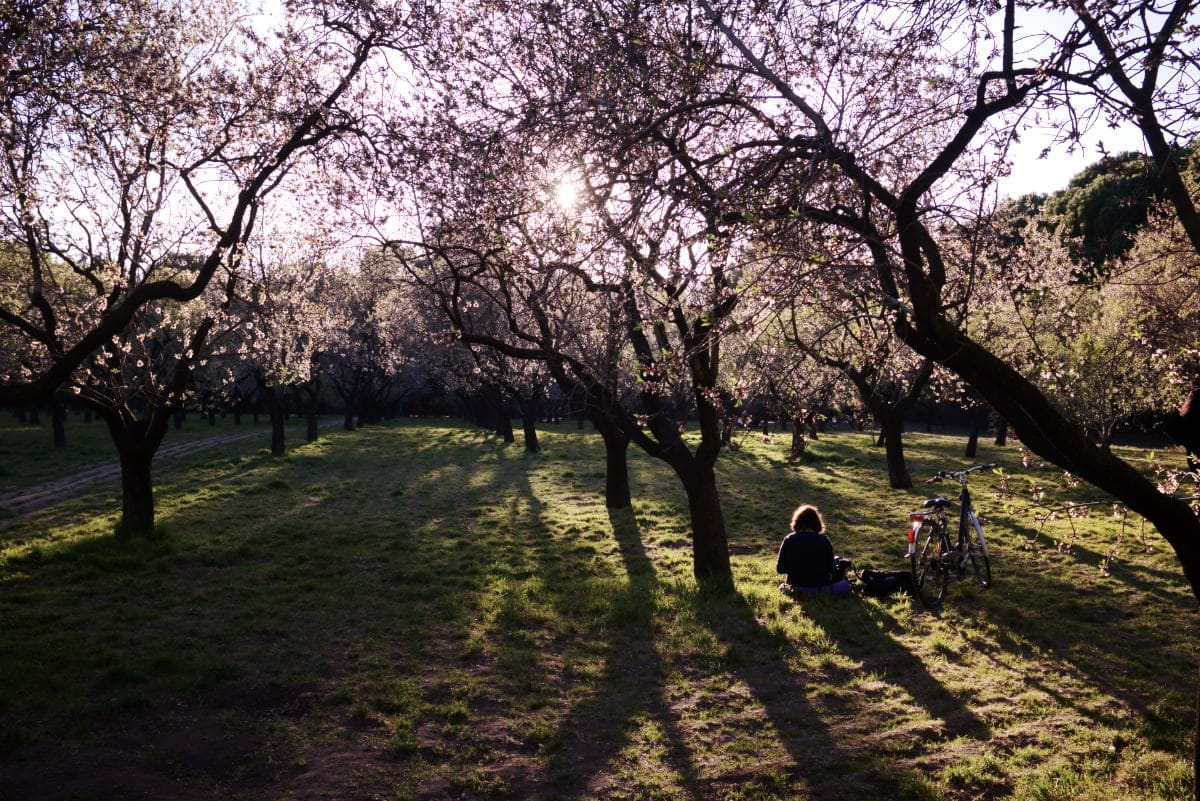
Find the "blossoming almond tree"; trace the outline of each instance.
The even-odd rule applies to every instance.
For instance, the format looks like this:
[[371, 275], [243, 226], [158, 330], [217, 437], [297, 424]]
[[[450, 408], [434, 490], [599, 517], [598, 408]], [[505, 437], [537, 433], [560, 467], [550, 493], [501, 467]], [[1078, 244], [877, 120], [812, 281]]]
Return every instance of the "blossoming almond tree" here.
[[377, 422], [392, 405], [400, 399], [405, 389], [401, 380], [408, 364], [427, 355], [419, 343], [425, 332], [419, 316], [414, 313], [414, 300], [403, 292], [395, 264], [378, 252], [366, 253], [353, 270], [344, 269], [332, 272], [323, 293], [322, 308], [328, 333], [322, 352], [322, 370], [344, 405], [344, 428], [354, 430], [356, 416], [359, 422]]
[[[0, 381], [0, 403], [44, 397], [60, 385], [69, 385], [104, 415], [122, 457], [123, 499], [122, 531], [148, 535], [155, 527], [149, 465], [218, 320], [213, 314], [238, 285], [244, 247], [264, 202], [305, 156], [321, 156], [355, 130], [371, 56], [407, 32], [402, 17], [298, 3], [276, 19], [256, 18], [235, 2], [169, 3], [145, 0], [122, 4], [52, 1], [14, 8], [0, 18], [0, 37], [9, 45], [0, 61], [4, 101], [0, 114], [0, 239], [13, 244], [0, 295], [0, 341], [12, 356]], [[203, 298], [211, 283], [218, 292]]]
[[[16, 6], [0, 15], [0, 37], [6, 45], [0, 58], [0, 237], [20, 260], [6, 269], [7, 289], [0, 301], [0, 339], [15, 356], [0, 377], [0, 402], [22, 402], [46, 396], [69, 379], [77, 367], [133, 322], [141, 306], [158, 301], [182, 303], [199, 297], [223, 269], [236, 269], [239, 251], [254, 228], [260, 206], [302, 158], [320, 153], [355, 130], [371, 58], [385, 46], [400, 47], [413, 28], [400, 8], [385, 13], [298, 3], [274, 18], [253, 14], [234, 0], [201, 3], [142, 0], [120, 3], [50, 1]], [[169, 275], [157, 266], [174, 253], [196, 259], [196, 270]]]
[[[726, 161], [706, 194], [686, 191], [690, 177], [708, 170], [707, 155], [726, 146], [731, 117], [722, 110], [708, 115], [703, 102], [652, 131], [645, 125], [661, 108], [656, 96], [666, 94], [683, 106], [709, 92], [719, 93], [727, 82], [710, 69], [723, 48], [719, 32], [711, 30], [686, 39], [687, 19], [655, 16], [662, 29], [644, 29], [636, 4], [601, 9], [595, 4], [467, 3], [428, 68], [443, 79], [430, 87], [424, 128], [409, 138], [415, 154], [409, 163], [449, 165], [446, 174], [426, 181], [422, 207], [462, 209], [452, 221], [469, 224], [473, 207], [493, 211], [504, 235], [496, 238], [492, 222], [459, 228], [471, 241], [433, 245], [488, 257], [475, 263], [495, 266], [514, 242], [523, 247], [527, 192], [509, 193], [518, 200], [505, 212], [503, 182], [511, 176], [571, 175], [565, 196], [575, 207], [573, 229], [581, 244], [578, 251], [541, 262], [539, 276], [570, 272], [595, 300], [594, 309], [620, 309], [635, 404], [618, 414], [622, 435], [663, 461], [679, 477], [688, 498], [695, 576], [729, 581], [731, 572], [727, 534], [714, 468], [721, 448], [729, 387], [723, 386], [722, 345], [737, 303], [742, 260], [749, 257], [747, 241], [733, 236], [718, 190], [739, 171]], [[616, 410], [612, 392], [599, 381], [589, 381], [597, 409]], [[460, 196], [451, 176], [475, 171], [483, 180]], [[528, 350], [564, 364], [563, 350], [547, 351], [539, 337]], [[601, 320], [586, 311], [573, 325], [600, 327]], [[510, 159], [504, 145], [525, 156], [524, 163]], [[694, 420], [699, 438], [683, 436]]]
[[[743, 136], [739, 145], [713, 157], [755, 162], [772, 175], [767, 203], [758, 184], [739, 186], [743, 217], [786, 219], [860, 238], [881, 298], [891, 305], [896, 332], [910, 347], [962, 377], [1005, 418], [1029, 449], [1121, 500], [1152, 522], [1173, 548], [1194, 593], [1200, 598], [1200, 520], [1187, 502], [1168, 493], [1062, 411], [1047, 387], [1002, 356], [1005, 345], [973, 337], [960, 291], [975, 265], [954, 258], [947, 235], [971, 207], [952, 203], [961, 187], [984, 191], [1005, 165], [993, 145], [1020, 135], [1022, 114], [1036, 101], [1070, 111], [1066, 137], [1076, 140], [1088, 122], [1125, 119], [1139, 128], [1168, 189], [1168, 199], [1186, 240], [1200, 253], [1200, 220], [1192, 192], [1180, 174], [1171, 140], [1189, 142], [1197, 135], [1197, 57], [1194, 1], [1079, 3], [1049, 9], [1062, 19], [1061, 33], [1037, 23], [1044, 36], [1018, 36], [1044, 7], [1010, 0], [997, 10], [954, 3], [888, 4], [844, 3], [816, 6], [767, 6], [739, 1], [696, 0], [696, 24], [720, 29], [739, 55], [722, 70], [745, 90], [710, 102], [737, 109], [749, 103], [778, 133], [768, 138]], [[675, 106], [659, 118], [691, 110]], [[1200, 738], [1194, 766], [1200, 770]]]

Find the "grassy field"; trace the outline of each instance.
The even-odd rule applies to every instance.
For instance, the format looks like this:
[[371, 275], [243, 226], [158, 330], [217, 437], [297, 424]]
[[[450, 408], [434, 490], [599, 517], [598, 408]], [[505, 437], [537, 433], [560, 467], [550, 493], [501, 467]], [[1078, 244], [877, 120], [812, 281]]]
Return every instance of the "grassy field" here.
[[[116, 452], [104, 422], [97, 418], [85, 424], [79, 415], [69, 415], [67, 426], [67, 448], [53, 449], [53, 438], [48, 416], [43, 412], [39, 426], [20, 423], [6, 414], [0, 422], [0, 492], [10, 488], [30, 485], [68, 475], [73, 471], [103, 462], [116, 462]], [[228, 437], [259, 432], [258, 444], [269, 443], [269, 419], [262, 414], [256, 424], [250, 415], [243, 416], [241, 424], [235, 424], [231, 416], [215, 417], [212, 423], [199, 415], [191, 414], [186, 417], [181, 428], [170, 427], [164, 441], [164, 446], [214, 437]], [[303, 423], [293, 418], [292, 430], [298, 432], [299, 440], [293, 435], [292, 441], [303, 441]]]
[[[539, 456], [452, 421], [410, 421], [348, 433], [335, 429], [275, 460], [255, 440], [225, 445], [158, 472], [158, 510], [167, 535], [151, 543], [119, 543], [110, 536], [119, 506], [111, 486], [75, 496], [47, 522], [11, 521], [0, 533], [0, 799], [867, 799], [1184, 799], [1191, 795], [1190, 754], [1198, 655], [1195, 605], [1170, 551], [1158, 535], [1099, 506], [1087, 517], [1038, 523], [1030, 509], [1036, 491], [1047, 505], [1100, 497], [1052, 468], [1023, 464], [1019, 446], [981, 448], [980, 459], [1004, 464], [1004, 476], [982, 474], [972, 485], [993, 545], [994, 588], [953, 584], [944, 611], [931, 615], [906, 598], [789, 598], [778, 591], [773, 561], [791, 508], [803, 500], [823, 507], [837, 548], [862, 567], [903, 568], [905, 515], [926, 493], [888, 490], [881, 453], [863, 433], [824, 434], [801, 464], [786, 463], [787, 435], [744, 437], [718, 466], [736, 571], [734, 591], [698, 587], [693, 579], [683, 493], [665, 467], [631, 451], [635, 506], [614, 512], [603, 505], [603, 450], [597, 437], [569, 426], [544, 428]], [[917, 482], [937, 469], [965, 465], [960, 438], [910, 434], [907, 453]], [[23, 446], [7, 427], [0, 432], [11, 482]], [[1128, 452], [1150, 469], [1151, 453]]]

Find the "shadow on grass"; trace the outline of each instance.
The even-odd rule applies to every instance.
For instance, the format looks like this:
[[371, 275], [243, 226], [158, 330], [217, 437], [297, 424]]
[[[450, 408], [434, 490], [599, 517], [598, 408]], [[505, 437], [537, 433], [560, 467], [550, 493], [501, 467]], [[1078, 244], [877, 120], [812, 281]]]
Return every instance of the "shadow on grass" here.
[[[1043, 553], [1012, 546], [1005, 560], [993, 556], [993, 572], [997, 585], [979, 610], [1000, 627], [995, 635], [1002, 647], [988, 657], [995, 660], [1034, 649], [1051, 654], [1073, 666], [1087, 682], [1118, 699], [1137, 713], [1155, 719], [1165, 698], [1174, 693], [1187, 702], [1174, 726], [1193, 729], [1192, 699], [1196, 668], [1193, 657], [1178, 652], [1179, 659], [1164, 663], [1161, 657], [1168, 642], [1161, 631], [1164, 621], [1147, 610], [1175, 607], [1180, 614], [1170, 617], [1169, 626], [1196, 629], [1193, 598], [1181, 573], [1149, 564], [1149, 557], [1136, 561], [1125, 556], [1132, 545], [1128, 532], [1125, 547], [1109, 565], [1110, 576], [1101, 576], [1106, 555], [1077, 541], [1071, 543], [1069, 555], [1048, 547]], [[1111, 710], [1098, 711], [1072, 702], [1052, 683], [1031, 675], [1029, 683], [1102, 725], [1121, 725]], [[1022, 542], [1037, 533], [1037, 527], [1011, 521], [1010, 532]], [[1039, 542], [1052, 543], [1059, 539], [1042, 532]], [[1163, 542], [1164, 557], [1170, 546]], [[1134, 541], [1142, 549], [1140, 535]], [[976, 647], [988, 648], [982, 640]], [[1086, 527], [1086, 519], [1075, 524]]]
[[[837, 799], [891, 797], [922, 782], [919, 776], [884, 763], [854, 738], [862, 734], [838, 719], [845, 698], [831, 696], [788, 663], [789, 642], [760, 625], [747, 599], [725, 583], [697, 587], [659, 584], [631, 509], [608, 511], [629, 582], [620, 606], [636, 611], [610, 628], [603, 670], [586, 697], [575, 703], [563, 720], [557, 737], [562, 746], [548, 778], [552, 790], [572, 798], [615, 791], [612, 782], [637, 795], [693, 798], [733, 797]], [[906, 684], [919, 702], [946, 713], [948, 724], [983, 736], [987, 728], [953, 700], [913, 657], [873, 624], [865, 650], [886, 652], [891, 667], [907, 674]], [[715, 637], [715, 650], [695, 656], [688, 664], [664, 665], [655, 640], [656, 618], [672, 603], [681, 605], [701, 628]], [[752, 759], [704, 752], [707, 713], [741, 730], [718, 747], [736, 749], [755, 742]], [[628, 747], [646, 753], [658, 750], [657, 763], [640, 765], [641, 776], [623, 776], [615, 765]], [[657, 730], [657, 743], [646, 743], [648, 729]], [[851, 678], [843, 674], [832, 679], [835, 686]]]
[[844, 602], [850, 607], [849, 613], [832, 614], [830, 604], [814, 604], [804, 610], [824, 628], [838, 645], [840, 651], [859, 665], [853, 670], [831, 679], [838, 684], [851, 680], [856, 673], [873, 672], [885, 677], [889, 684], [904, 691], [912, 703], [925, 709], [930, 717], [942, 721], [939, 735], [949, 739], [964, 737], [979, 741], [987, 740], [991, 733], [989, 727], [961, 699], [950, 692], [925, 661], [914, 654], [892, 635], [900, 629], [892, 615], [879, 605], [865, 601], [855, 594]]
[[[1020, 548], [1043, 527], [1030, 517], [994, 509], [998, 504], [981, 489], [976, 495], [993, 548], [994, 590], [984, 590], [971, 583], [950, 585], [946, 608], [970, 617], [956, 626], [967, 651], [976, 651], [1007, 672], [1025, 675], [1024, 684], [1084, 719], [1119, 730], [1129, 727], [1130, 711], [1150, 722], [1152, 743], [1172, 738], [1166, 750], [1186, 754], [1193, 721], [1196, 651], [1188, 643], [1196, 634], [1195, 603], [1173, 561], [1166, 557], [1169, 546], [1150, 535], [1149, 542], [1161, 553], [1145, 554], [1140, 527], [1130, 523], [1106, 578], [1100, 575], [1109, 551], [1119, 540], [1082, 536], [1088, 519], [1074, 521], [1080, 533], [1069, 556], [1056, 553], [1054, 542], [1071, 539], [1066, 520], [1042, 528], [1040, 543], [1049, 546], [1042, 555]], [[824, 481], [804, 489], [823, 507], [835, 511], [861, 508], [861, 473], [857, 484]], [[948, 448], [954, 442], [920, 441], [908, 458], [914, 477], [961, 462]], [[839, 615], [821, 616], [845, 653], [866, 655], [875, 648], [857, 644], [835, 629]], [[936, 694], [926, 696], [952, 731], [969, 725]], [[853, 525], [838, 543], [851, 551], [875, 554], [878, 542], [855, 537]], [[1045, 678], [1028, 666], [1030, 662], [1044, 663], [1054, 660], [1075, 687], [1064, 689], [1057, 669]], [[909, 691], [918, 698], [935, 662], [927, 668], [904, 672], [916, 686]], [[1013, 462], [1013, 452], [992, 448], [979, 461]], [[843, 443], [820, 442], [829, 455], [863, 453], [858, 447], [846, 453]], [[894, 623], [872, 611], [878, 631], [890, 638]], [[888, 493], [900, 503], [929, 494], [921, 486], [908, 495]], [[744, 475], [729, 482], [745, 487], [753, 475]], [[865, 465], [872, 453], [860, 457]]]
[[[582, 797], [635, 784], [651, 795], [661, 793], [674, 797], [681, 789], [685, 797], [698, 800], [707, 797], [685, 737], [665, 697], [666, 671], [655, 643], [654, 612], [659, 584], [655, 570], [645, 548], [632, 507], [607, 510], [628, 584], [617, 591], [622, 597], [613, 598], [604, 630], [607, 636], [602, 653], [603, 667], [591, 683], [585, 696], [576, 700], [561, 721], [556, 739], [561, 749], [548, 763], [547, 789], [571, 797]], [[643, 748], [653, 745], [662, 753], [657, 764], [640, 766], [646, 773], [636, 777], [621, 774], [630, 768], [617, 764], [622, 751], [630, 747]]]
[[[473, 546], [461, 522], [437, 523], [465, 493], [474, 501], [503, 488], [484, 481], [478, 490], [426, 476], [435, 462], [397, 460], [390, 440], [352, 437], [334, 462], [310, 465], [303, 454], [284, 461], [252, 456], [199, 465], [185, 504], [159, 514], [173, 533], [158, 543], [122, 543], [105, 534], [53, 542], [9, 563], [0, 590], [0, 638], [17, 646], [0, 659], [0, 796], [25, 798], [108, 797], [119, 786], [130, 798], [171, 797], [185, 776], [192, 792], [172, 797], [192, 799], [215, 787], [233, 787], [259, 797], [283, 797], [300, 782], [324, 781], [322, 796], [341, 797], [354, 779], [370, 784], [372, 770], [397, 771], [397, 761], [373, 764], [390, 727], [413, 720], [407, 684], [421, 676], [433, 648], [468, 627], [485, 587], [485, 577], [463, 569], [462, 556]], [[318, 775], [326, 754], [367, 767], [360, 779], [330, 763], [328, 775]], [[218, 752], [207, 746], [218, 739], [237, 745]], [[305, 720], [303, 735], [290, 727]], [[291, 482], [274, 479], [285, 470]]]
[[[82, 758], [111, 754], [111, 779], [174, 782], [185, 774], [206, 798], [218, 786], [260, 797], [345, 797], [354, 793], [419, 797], [864, 798], [899, 797], [922, 777], [889, 765], [885, 747], [904, 739], [921, 749], [920, 734], [879, 720], [868, 698], [838, 690], [870, 672], [933, 719], [928, 734], [979, 738], [988, 730], [896, 637], [902, 625], [872, 603], [826, 599], [797, 608], [829, 642], [829, 659], [797, 657], [804, 644], [759, 621], [753, 594], [694, 587], [663, 567], [683, 549], [654, 530], [641, 531], [633, 511], [600, 509], [588, 482], [603, 471], [602, 450], [583, 466], [521, 456], [479, 435], [431, 425], [406, 427], [402, 437], [332, 436], [328, 452], [296, 453], [283, 462], [248, 456], [196, 480], [209, 485], [165, 516], [173, 533], [165, 542], [130, 552], [110, 540], [32, 550], [0, 586], [0, 638], [13, 646], [0, 663], [0, 715], [15, 722], [0, 738], [0, 793], [13, 752], [27, 752], [24, 789], [68, 767], [81, 777], [96, 766]], [[1068, 577], [1047, 569], [1025, 577], [1030, 562], [1006, 554], [996, 559], [998, 590], [952, 593], [950, 600], [991, 627], [963, 637], [1018, 675], [1026, 658], [1052, 652], [1080, 680], [1106, 684], [1105, 691], [1150, 714], [1163, 697], [1146, 693], [1152, 667], [1165, 661], [1149, 621], [1126, 616], [1103, 619], [1120, 600], [1104, 595], [1094, 611]], [[748, 467], [737, 486], [748, 487], [746, 529], [761, 532], [765, 509], [795, 491], [790, 468], [778, 468], [778, 489]], [[57, 744], [92, 724], [100, 746], [63, 768]], [[822, 489], [830, 508], [851, 508], [859, 474], [844, 469], [847, 481]], [[238, 748], [216, 760], [183, 743], [196, 730], [204, 746], [235, 734]], [[1134, 655], [1112, 645], [1130, 642], [1149, 656], [1133, 691], [1123, 676]], [[1161, 601], [1158, 573], [1137, 567], [1134, 578]], [[1069, 692], [1055, 695], [1054, 675], [1034, 677], [1058, 705], [1073, 705]], [[587, 522], [577, 535], [556, 511], [556, 503]], [[825, 460], [839, 470], [860, 451], [851, 449]], [[1086, 625], [1064, 625], [1062, 615], [1086, 615]], [[810, 675], [796, 665], [820, 664]]]
[[[861, 693], [845, 690], [864, 670], [879, 670], [908, 692], [913, 701], [943, 719], [947, 733], [986, 738], [988, 728], [933, 677], [919, 660], [887, 634], [882, 625], [860, 607], [858, 599], [816, 598], [795, 613], [806, 615], [829, 635], [837, 653], [862, 666], [840, 667], [837, 660], [826, 664], [821, 675], [803, 675], [785, 658], [792, 645], [761, 625], [750, 602], [739, 592], [721, 586], [702, 589], [695, 599], [698, 617], [736, 656], [728, 662], [730, 671], [751, 690], [790, 757], [789, 784], [807, 789], [813, 801], [832, 801], [848, 798], [875, 799], [905, 797], [925, 782], [919, 773], [890, 764], [877, 739], [884, 728], [862, 728], [863, 713]], [[829, 632], [846, 628], [847, 617], [854, 621], [854, 634], [833, 635]]]

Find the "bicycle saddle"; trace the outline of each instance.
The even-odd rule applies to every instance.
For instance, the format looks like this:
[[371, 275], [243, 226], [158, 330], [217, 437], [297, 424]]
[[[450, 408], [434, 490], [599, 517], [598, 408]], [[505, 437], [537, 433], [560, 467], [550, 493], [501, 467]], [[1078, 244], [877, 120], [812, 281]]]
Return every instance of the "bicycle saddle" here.
[[954, 504], [954, 502], [943, 496], [939, 496], [937, 497], [928, 499], [924, 501], [923, 506], [929, 508], [943, 509]]

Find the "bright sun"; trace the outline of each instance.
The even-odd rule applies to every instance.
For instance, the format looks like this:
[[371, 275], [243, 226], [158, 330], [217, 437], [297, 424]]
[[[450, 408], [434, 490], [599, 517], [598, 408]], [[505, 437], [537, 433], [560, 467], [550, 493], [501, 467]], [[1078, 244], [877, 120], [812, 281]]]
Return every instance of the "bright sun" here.
[[574, 208], [580, 196], [580, 188], [578, 182], [573, 178], [569, 176], [563, 176], [557, 183], [555, 189], [555, 198], [558, 205], [565, 210], [570, 210]]

